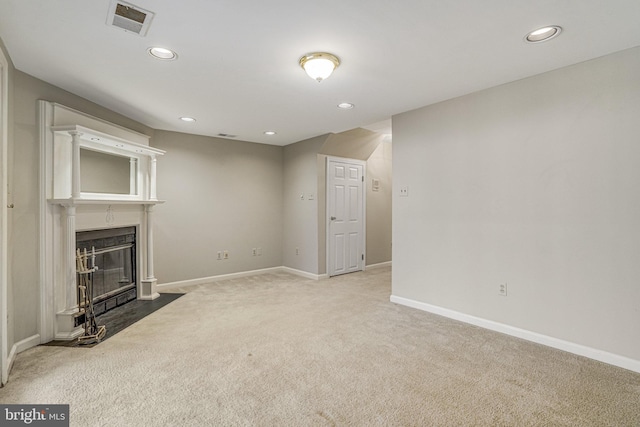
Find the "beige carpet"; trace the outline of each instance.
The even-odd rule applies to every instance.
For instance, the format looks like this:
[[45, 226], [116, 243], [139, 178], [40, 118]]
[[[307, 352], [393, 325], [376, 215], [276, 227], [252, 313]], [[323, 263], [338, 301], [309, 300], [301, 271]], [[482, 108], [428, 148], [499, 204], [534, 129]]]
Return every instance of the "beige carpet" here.
[[308, 280], [283, 273], [258, 276], [178, 289], [189, 293], [94, 348], [36, 347], [18, 356], [6, 388], [0, 389], [0, 403], [70, 404], [72, 426], [329, 426], [333, 425], [458, 426], [640, 426], [640, 374], [390, 303], [390, 269], [381, 268], [321, 281]]

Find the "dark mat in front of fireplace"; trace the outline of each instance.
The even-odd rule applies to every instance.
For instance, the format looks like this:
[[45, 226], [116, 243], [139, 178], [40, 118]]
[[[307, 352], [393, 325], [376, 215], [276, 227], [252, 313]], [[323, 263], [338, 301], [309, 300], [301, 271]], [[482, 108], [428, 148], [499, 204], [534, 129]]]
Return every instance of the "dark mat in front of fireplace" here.
[[[106, 325], [106, 334], [102, 342], [111, 337], [150, 314], [181, 297], [184, 293], [161, 293], [159, 298], [150, 301], [144, 300], [134, 300], [113, 309], [101, 315], [96, 317], [97, 325]], [[78, 347], [90, 348], [100, 343], [88, 344], [79, 344], [78, 339], [69, 341], [55, 340], [42, 345], [51, 346]]]

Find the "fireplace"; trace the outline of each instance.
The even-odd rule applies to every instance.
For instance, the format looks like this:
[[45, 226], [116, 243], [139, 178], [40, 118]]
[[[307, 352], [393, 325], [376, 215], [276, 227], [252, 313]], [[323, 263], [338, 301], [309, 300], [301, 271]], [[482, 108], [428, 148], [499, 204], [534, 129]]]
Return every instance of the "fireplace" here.
[[88, 254], [95, 254], [95, 264], [98, 268], [93, 274], [93, 301], [95, 314], [99, 315], [116, 307], [135, 299], [137, 295], [136, 266], [136, 227], [124, 227], [76, 232], [76, 246], [82, 253], [86, 250]]
[[[94, 248], [98, 270], [94, 275], [94, 291], [91, 295], [96, 313], [101, 313], [134, 299], [152, 300], [158, 297], [153, 261], [154, 207], [164, 202], [156, 198], [156, 161], [165, 151], [150, 146], [148, 136], [120, 127], [61, 105], [46, 101], [39, 101], [40, 135], [40, 150], [43, 166], [40, 183], [42, 206], [40, 219], [41, 233], [39, 254], [41, 263], [40, 338], [43, 343], [53, 340], [74, 340], [83, 333], [80, 321], [82, 312], [78, 297], [78, 282], [76, 260], [76, 249], [89, 252]], [[88, 150], [99, 154], [100, 159], [97, 165], [94, 156], [85, 156]], [[118, 185], [99, 186], [117, 178]]]

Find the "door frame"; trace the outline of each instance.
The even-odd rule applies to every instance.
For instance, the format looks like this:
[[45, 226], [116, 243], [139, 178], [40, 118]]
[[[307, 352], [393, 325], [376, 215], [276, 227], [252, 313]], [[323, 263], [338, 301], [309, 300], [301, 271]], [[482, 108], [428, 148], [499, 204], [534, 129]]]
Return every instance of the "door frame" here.
[[363, 174], [362, 203], [361, 239], [363, 259], [361, 259], [361, 264], [358, 271], [365, 271], [366, 267], [366, 196], [367, 192], [366, 169], [366, 161], [356, 159], [333, 156], [327, 156], [325, 162], [325, 214], [325, 220], [326, 230], [325, 234], [326, 256], [326, 273], [327, 277], [334, 277], [330, 275], [331, 249], [331, 239], [330, 200], [330, 190], [329, 181], [330, 177], [329, 165], [331, 161], [335, 161], [362, 166]]
[[7, 321], [8, 307], [8, 213], [8, 157], [8, 71], [9, 64], [2, 49], [0, 49], [0, 165], [1, 169], [0, 178], [0, 289], [0, 386], [5, 384], [8, 380], [9, 366], [8, 327]]

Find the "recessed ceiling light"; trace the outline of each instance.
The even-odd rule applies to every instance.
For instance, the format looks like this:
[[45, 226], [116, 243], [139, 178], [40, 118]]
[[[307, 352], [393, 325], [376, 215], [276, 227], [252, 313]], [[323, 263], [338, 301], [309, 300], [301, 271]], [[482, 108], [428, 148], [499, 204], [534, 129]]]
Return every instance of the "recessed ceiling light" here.
[[276, 132], [274, 131], [265, 131], [264, 134], [267, 135], [271, 136], [272, 135], [276, 135]]
[[148, 49], [148, 53], [155, 58], [165, 60], [173, 60], [177, 59], [177, 54], [173, 51], [172, 50], [160, 47], [151, 47]]
[[195, 118], [189, 117], [180, 117], [180, 120], [187, 122], [195, 122], [196, 120]]
[[557, 36], [561, 33], [562, 29], [560, 26], [547, 26], [536, 30], [529, 33], [525, 36], [525, 40], [530, 43], [536, 43], [540, 42], [547, 41]]
[[345, 102], [338, 104], [338, 108], [343, 109], [350, 109], [354, 108], [354, 104]]

